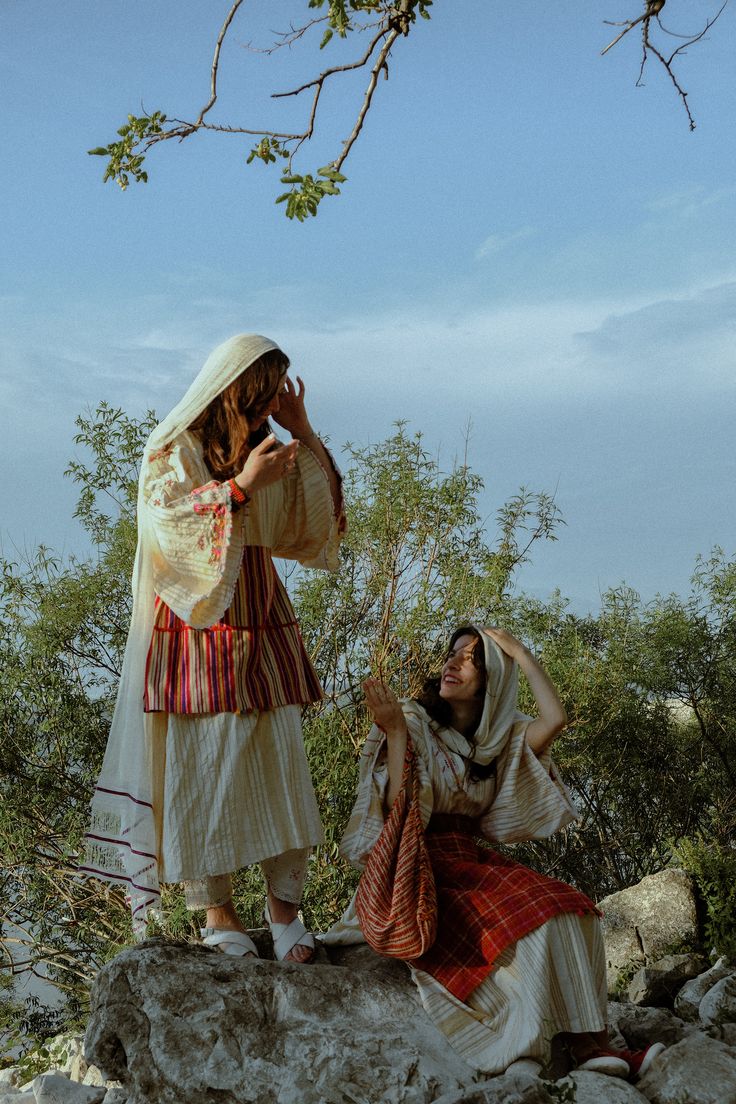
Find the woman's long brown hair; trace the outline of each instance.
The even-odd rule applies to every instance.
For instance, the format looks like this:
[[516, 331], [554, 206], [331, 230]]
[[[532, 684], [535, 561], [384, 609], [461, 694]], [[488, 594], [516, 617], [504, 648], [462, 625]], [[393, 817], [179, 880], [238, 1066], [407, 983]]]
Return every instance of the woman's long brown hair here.
[[205, 463], [214, 477], [221, 480], [232, 478], [242, 470], [249, 450], [271, 431], [267, 422], [255, 432], [251, 432], [251, 422], [267, 407], [279, 390], [281, 382], [289, 367], [289, 359], [281, 350], [275, 349], [264, 353], [251, 364], [226, 388], [222, 391], [188, 427], [202, 442]]
[[[431, 718], [444, 727], [452, 726], [452, 709], [449, 703], [440, 696], [440, 677], [433, 677], [426, 680], [420, 693], [415, 700], [422, 705]], [[477, 693], [479, 700], [479, 709], [482, 713], [482, 703], [487, 681], [487, 673], [485, 665], [483, 645], [478, 631], [472, 626], [461, 626], [452, 634], [446, 653], [446, 659], [452, 652], [456, 642], [462, 635], [468, 635], [474, 638], [472, 657], [473, 664], [481, 676], [481, 683]], [[494, 761], [487, 765], [483, 765], [473, 762], [472, 758], [466, 761], [466, 770], [471, 781], [481, 781], [495, 773], [496, 766]], [[473, 737], [466, 737], [472, 750], [474, 746]]]

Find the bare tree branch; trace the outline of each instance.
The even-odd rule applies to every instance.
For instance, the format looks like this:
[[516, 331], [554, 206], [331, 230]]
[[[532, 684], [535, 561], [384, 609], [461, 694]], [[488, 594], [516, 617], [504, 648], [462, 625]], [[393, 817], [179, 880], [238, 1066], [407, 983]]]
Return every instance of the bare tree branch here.
[[361, 131], [367, 114], [370, 108], [379, 75], [382, 69], [388, 77], [387, 61], [391, 48], [401, 32], [397, 29], [392, 29], [389, 33], [372, 70], [362, 105], [358, 114], [352, 133], [344, 144], [342, 152], [334, 163], [335, 170], [339, 171]]
[[604, 21], [607, 25], [618, 26], [624, 26], [624, 30], [619, 33], [601, 52], [602, 57], [612, 48], [627, 34], [636, 26], [643, 21], [648, 23], [652, 17], [658, 15], [664, 7], [666, 0], [645, 0], [645, 12], [634, 20], [629, 20], [624, 23], [615, 23], [608, 20]]
[[[601, 51], [601, 57], [616, 45], [637, 25], [642, 24], [642, 55], [639, 72], [636, 83], [637, 87], [642, 86], [645, 68], [650, 55], [654, 56], [665, 70], [687, 114], [690, 130], [694, 130], [696, 125], [688, 103], [688, 94], [683, 88], [673, 68], [674, 59], [689, 47], [700, 41], [720, 17], [730, 0], [725, 0], [716, 15], [707, 21], [705, 27], [698, 33], [691, 35], [683, 35], [664, 27], [661, 21], [660, 15], [667, 0], [645, 0], [645, 10], [638, 18], [619, 23], [604, 21], [609, 25], [625, 28]], [[655, 20], [658, 27], [664, 34], [684, 40], [679, 46], [667, 57], [651, 39], [651, 20]]]
[[211, 92], [209, 101], [202, 109], [197, 121], [197, 125], [201, 125], [205, 114], [211, 109], [215, 102], [217, 97], [217, 81], [220, 53], [222, 44], [237, 11], [243, 2], [243, 0], [235, 0], [222, 26], [216, 43], [211, 70]]
[[[210, 70], [209, 97], [194, 120], [167, 116], [160, 111], [128, 116], [128, 122], [118, 130], [119, 139], [88, 152], [108, 159], [103, 180], [114, 180], [125, 190], [131, 181], [148, 181], [143, 165], [146, 154], [156, 145], [174, 139], [180, 143], [198, 131], [247, 136], [257, 139], [247, 158], [248, 164], [256, 158], [266, 164], [285, 160], [280, 181], [291, 189], [278, 197], [276, 202], [286, 202], [286, 216], [301, 220], [316, 213], [318, 204], [325, 195], [338, 194], [345, 177], [340, 172], [363, 129], [373, 102], [381, 73], [388, 77], [388, 57], [398, 37], [408, 35], [420, 16], [429, 20], [432, 0], [323, 0], [314, 0], [313, 7], [326, 8], [326, 14], [309, 18], [285, 31], [275, 31], [276, 41], [264, 49], [249, 44], [245, 48], [268, 56], [304, 40], [315, 27], [325, 25], [320, 50], [335, 37], [345, 39], [350, 32], [370, 35], [369, 47], [354, 61], [326, 67], [311, 79], [288, 91], [272, 93], [272, 99], [286, 99], [311, 90], [312, 97], [303, 129], [289, 130], [210, 122], [207, 117], [217, 102], [222, 49], [244, 0], [233, 0], [217, 36]], [[339, 76], [370, 66], [370, 77], [358, 105], [352, 128], [336, 156], [314, 175], [297, 173], [293, 168], [296, 156], [317, 131], [325, 87], [337, 85]], [[621, 22], [604, 21], [620, 30], [601, 52], [604, 56], [635, 28], [641, 27], [642, 57], [636, 85], [642, 84], [647, 60], [652, 56], [665, 70], [686, 112], [691, 130], [695, 125], [686, 93], [674, 68], [679, 55], [702, 39], [724, 11], [728, 0], [698, 34], [682, 35], [663, 26], [659, 17], [668, 0], [640, 0], [641, 14]], [[655, 31], [682, 40], [670, 55], [652, 37]]]

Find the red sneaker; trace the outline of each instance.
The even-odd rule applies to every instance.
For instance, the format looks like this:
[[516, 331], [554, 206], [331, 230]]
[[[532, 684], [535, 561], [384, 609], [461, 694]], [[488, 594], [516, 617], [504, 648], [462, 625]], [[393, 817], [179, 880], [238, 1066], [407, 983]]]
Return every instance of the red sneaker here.
[[638, 1078], [644, 1075], [658, 1056], [666, 1049], [665, 1044], [659, 1042], [650, 1045], [644, 1049], [635, 1051], [623, 1050], [619, 1052], [621, 1056], [629, 1065], [632, 1077]]

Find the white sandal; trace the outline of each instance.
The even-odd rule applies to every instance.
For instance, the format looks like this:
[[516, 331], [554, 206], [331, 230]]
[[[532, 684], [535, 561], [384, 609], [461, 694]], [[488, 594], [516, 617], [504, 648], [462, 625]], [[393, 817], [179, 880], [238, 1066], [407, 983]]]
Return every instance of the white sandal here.
[[259, 957], [256, 945], [246, 933], [234, 930], [207, 927], [200, 929], [203, 944], [213, 948], [223, 954], [240, 957]]
[[303, 946], [312, 951], [312, 956], [303, 962], [293, 959], [289, 959], [300, 965], [308, 965], [313, 962], [316, 949], [314, 935], [307, 930], [298, 916], [287, 924], [279, 924], [272, 920], [267, 902], [263, 913], [272, 935], [275, 959], [282, 962], [295, 946]]

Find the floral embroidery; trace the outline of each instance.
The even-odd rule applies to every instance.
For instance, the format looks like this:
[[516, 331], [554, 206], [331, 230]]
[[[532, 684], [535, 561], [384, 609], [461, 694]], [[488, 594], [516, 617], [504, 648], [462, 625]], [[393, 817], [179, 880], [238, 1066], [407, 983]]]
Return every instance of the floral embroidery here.
[[159, 449], [151, 451], [148, 455], [148, 459], [149, 463], [153, 463], [157, 461], [168, 457], [172, 454], [174, 447], [173, 441]]
[[199, 549], [204, 551], [208, 543], [210, 547], [209, 563], [213, 564], [218, 562], [222, 557], [229, 533], [230, 512], [226, 504], [216, 501], [202, 501], [212, 496], [213, 492], [220, 491], [221, 485], [214, 481], [190, 493], [194, 512], [199, 515], [211, 514], [212, 518], [208, 536], [204, 533], [200, 534], [197, 543]]

